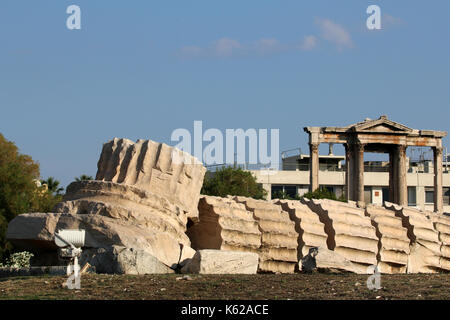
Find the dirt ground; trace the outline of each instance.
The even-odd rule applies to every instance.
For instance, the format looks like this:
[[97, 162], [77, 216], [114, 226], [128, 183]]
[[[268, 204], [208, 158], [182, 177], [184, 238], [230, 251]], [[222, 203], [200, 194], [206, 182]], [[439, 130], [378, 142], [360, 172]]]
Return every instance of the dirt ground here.
[[335, 299], [440, 299], [450, 299], [450, 274], [414, 275], [381, 275], [381, 289], [373, 292], [366, 287], [367, 276], [350, 274], [326, 274], [317, 273], [311, 274], [276, 275], [272, 274], [244, 275], [192, 275], [189, 280], [180, 280], [181, 275], [151, 275], [141, 276], [86, 274], [81, 277], [81, 290], [69, 290], [61, 285], [66, 281], [66, 277], [57, 276], [0, 278], [0, 299], [94, 299], [173, 300], [197, 300], [201, 299], [212, 300], [245, 300], [249, 299], [256, 300], [268, 299], [272, 300]]

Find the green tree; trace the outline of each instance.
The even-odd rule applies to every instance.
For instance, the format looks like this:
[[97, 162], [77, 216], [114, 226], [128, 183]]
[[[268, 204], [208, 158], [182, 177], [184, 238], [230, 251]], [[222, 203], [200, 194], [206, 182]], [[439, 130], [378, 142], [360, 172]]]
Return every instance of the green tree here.
[[81, 181], [94, 180], [94, 178], [93, 177], [88, 175], [83, 174], [79, 177], [75, 177], [75, 181], [79, 182]]
[[245, 171], [240, 168], [230, 166], [226, 167], [225, 166], [214, 172], [207, 172], [204, 181], [201, 193], [207, 195], [226, 197], [227, 195], [236, 196], [243, 196], [258, 199], [266, 199], [267, 193], [263, 188], [261, 184], [257, 183], [255, 176], [249, 171]]
[[64, 188], [60, 187], [60, 182], [53, 177], [50, 177], [45, 180], [41, 180], [41, 183], [47, 185], [48, 191], [54, 195], [60, 195], [63, 190], [64, 192]]
[[0, 260], [4, 258], [7, 253], [13, 248], [6, 240], [5, 235], [8, 223], [17, 215], [26, 212], [30, 212], [35, 209], [37, 204], [36, 199], [36, 192], [38, 188], [36, 182], [39, 177], [39, 165], [33, 161], [31, 157], [27, 155], [20, 154], [15, 144], [7, 140], [0, 133]]

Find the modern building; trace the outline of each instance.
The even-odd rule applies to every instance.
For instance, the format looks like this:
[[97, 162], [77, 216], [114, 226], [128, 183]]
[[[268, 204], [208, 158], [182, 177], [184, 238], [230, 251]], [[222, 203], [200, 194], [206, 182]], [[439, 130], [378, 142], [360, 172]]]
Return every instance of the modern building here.
[[[384, 115], [376, 120], [367, 119], [363, 122], [341, 128], [331, 127], [309, 127], [304, 130], [310, 134], [310, 147], [313, 138], [320, 143], [329, 143], [330, 147], [328, 155], [319, 155], [317, 145], [311, 149], [310, 155], [300, 153], [288, 156], [282, 153], [281, 170], [251, 170], [266, 190], [270, 198], [281, 191], [293, 197], [310, 191], [312, 181], [317, 186], [327, 188], [335, 193], [338, 198], [342, 196], [355, 201], [382, 205], [384, 201], [388, 201], [419, 208], [423, 210], [450, 212], [450, 156], [444, 154], [441, 140], [447, 132], [424, 130], [414, 130], [389, 120]], [[415, 159], [406, 157], [407, 147], [429, 147], [432, 155], [430, 160], [423, 154]], [[364, 161], [362, 155], [363, 151], [389, 153], [390, 161]], [[347, 151], [346, 156], [333, 155], [333, 143], [343, 143]], [[357, 158], [350, 156], [351, 153], [357, 153]], [[348, 181], [350, 181], [350, 194], [349, 189]]]

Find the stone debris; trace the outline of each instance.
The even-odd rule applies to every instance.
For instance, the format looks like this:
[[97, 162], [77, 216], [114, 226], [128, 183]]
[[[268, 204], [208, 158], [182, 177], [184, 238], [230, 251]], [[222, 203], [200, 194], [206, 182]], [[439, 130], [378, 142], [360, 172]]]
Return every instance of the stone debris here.
[[[183, 267], [196, 252], [190, 247], [190, 241], [186, 233], [187, 219], [196, 220], [198, 216], [197, 206], [206, 168], [195, 158], [167, 145], [147, 140], [139, 140], [135, 143], [130, 140], [117, 138], [104, 144], [98, 164], [97, 180], [74, 182], [69, 185], [61, 203], [57, 204], [53, 213], [37, 213], [21, 215], [12, 220], [8, 227], [7, 238], [19, 247], [40, 252], [39, 256], [56, 255], [56, 249], [53, 236], [58, 229], [86, 229], [86, 253], [98, 254], [98, 250], [115, 253], [115, 246], [127, 248], [123, 252], [114, 254], [115, 263], [121, 265], [120, 259], [126, 262], [122, 272], [134, 274], [148, 273], [149, 267], [140, 264], [147, 263], [153, 257], [172, 269]], [[93, 263], [88, 259], [86, 261], [96, 266], [98, 271], [113, 269]], [[159, 273], [163, 268], [155, 268], [155, 272]], [[156, 267], [156, 262], [150, 264]]]
[[199, 222], [194, 224], [188, 229], [187, 234], [191, 241], [191, 245], [195, 250], [206, 249], [211, 249], [237, 251], [257, 252], [261, 245], [261, 232], [259, 231], [258, 224], [253, 217], [252, 212], [246, 210], [245, 205], [236, 202], [231, 199], [209, 196], [201, 196], [199, 203]]
[[182, 268], [180, 272], [187, 274], [256, 274], [258, 267], [258, 254], [249, 252], [230, 251], [220, 250], [198, 250], [191, 261]]
[[120, 246], [113, 246], [107, 249], [102, 248], [98, 249], [88, 249], [83, 252], [79, 262], [89, 261], [95, 267], [97, 272], [102, 273], [127, 274], [135, 275], [156, 274], [163, 274], [174, 273], [174, 270], [168, 267], [146, 251], [142, 250], [136, 250], [132, 248]]
[[327, 235], [324, 229], [324, 224], [320, 221], [319, 216], [310, 209], [307, 205], [303, 204], [299, 201], [287, 200], [273, 200], [274, 203], [281, 206], [282, 210], [288, 212], [290, 219], [295, 222], [295, 229], [298, 234], [297, 249], [297, 257], [299, 261], [305, 256], [309, 254], [311, 248], [319, 247], [323, 248], [327, 248]]
[[334, 251], [354, 264], [358, 269], [358, 273], [364, 274], [369, 272], [367, 267], [377, 264], [378, 240], [375, 227], [371, 223], [371, 219], [364, 214], [364, 210], [353, 206], [353, 205], [338, 201], [320, 200], [313, 200], [303, 199], [303, 202], [309, 206], [312, 211], [319, 215], [320, 220], [325, 226], [325, 231], [328, 235], [327, 245], [330, 250]]
[[297, 253], [297, 248], [298, 234], [295, 230], [295, 223], [290, 220], [288, 213], [282, 210], [280, 206], [267, 201], [243, 197], [234, 197], [233, 199], [239, 203], [243, 203], [248, 211], [252, 212], [254, 218], [258, 224], [261, 234], [261, 247], [259, 250], [260, 259], [259, 272], [268, 272], [293, 273], [298, 262]]
[[[85, 248], [92, 249], [107, 249], [113, 246], [120, 246], [137, 250], [142, 250], [152, 255], [165, 264], [170, 267], [177, 267], [181, 254], [180, 244], [167, 234], [142, 228], [138, 225], [99, 215], [88, 214], [88, 215], [76, 214], [78, 215], [55, 213], [34, 213], [32, 214], [23, 214], [18, 216], [10, 222], [7, 232], [7, 237], [12, 243], [18, 247], [33, 251], [38, 253], [51, 251], [56, 258], [56, 247], [53, 236], [57, 230], [64, 229], [82, 229], [86, 230]], [[90, 261], [86, 260], [98, 270], [102, 270], [101, 266]], [[82, 250], [87, 254], [90, 250]]]
[[378, 271], [382, 273], [394, 274], [397, 273], [406, 273], [408, 261], [408, 257], [410, 253], [410, 241], [407, 235], [407, 229], [402, 226], [402, 219], [395, 216], [394, 212], [383, 207], [372, 205], [368, 205], [366, 208], [366, 214], [371, 218], [372, 224], [376, 229], [376, 233], [379, 239], [377, 259], [378, 261]]
[[334, 251], [329, 250], [325, 247], [317, 247], [313, 248], [310, 248], [308, 254], [303, 257], [299, 262], [300, 266], [300, 270], [304, 272], [323, 271], [329, 272], [344, 271], [348, 272], [359, 273], [360, 269], [359, 267]]
[[362, 206], [353, 201], [345, 202], [329, 200], [279, 200], [267, 201], [237, 196], [224, 198], [200, 195], [206, 168], [194, 157], [172, 147], [149, 140], [133, 141], [115, 138], [103, 145], [95, 181], [78, 181], [69, 185], [61, 203], [57, 204], [53, 213], [32, 213], [19, 215], [9, 223], [6, 238], [18, 248], [36, 253], [32, 263], [51, 267], [57, 258], [54, 234], [60, 229], [83, 229], [87, 232], [80, 264], [89, 263], [97, 272], [135, 274], [172, 273], [176, 270], [186, 273], [234, 274], [239, 273], [250, 274], [258, 272], [291, 273], [295, 271], [334, 270], [364, 274], [373, 272], [373, 266], [377, 266], [380, 273], [430, 273], [450, 270], [450, 217], [444, 215], [386, 203], [384, 207], [372, 205]]
[[397, 217], [402, 218], [402, 224], [407, 230], [407, 234], [411, 245], [410, 254], [408, 258], [408, 264], [407, 273], [434, 273], [440, 270], [446, 270], [446, 266], [441, 264], [441, 243], [439, 239], [439, 232], [436, 230], [432, 221], [424, 212], [412, 208], [399, 206], [391, 203], [385, 203], [386, 208], [393, 211]]

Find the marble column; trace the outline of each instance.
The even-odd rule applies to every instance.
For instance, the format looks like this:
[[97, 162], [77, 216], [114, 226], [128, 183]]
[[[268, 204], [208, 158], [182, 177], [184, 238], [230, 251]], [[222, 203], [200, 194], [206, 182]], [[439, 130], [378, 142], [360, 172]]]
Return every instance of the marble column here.
[[443, 191], [442, 187], [443, 175], [443, 147], [433, 147], [434, 159], [434, 212], [443, 212]]
[[398, 145], [397, 148], [397, 173], [396, 171], [397, 177], [398, 199], [397, 203], [402, 206], [408, 206], [407, 189], [407, 181], [406, 177], [407, 173], [406, 156], [406, 146], [402, 145]]
[[[389, 202], [394, 203], [396, 203], [396, 199], [395, 194], [396, 185], [395, 176], [396, 178], [395, 171], [396, 173], [395, 166], [395, 151], [390, 149], [389, 154]], [[386, 201], [386, 198], [382, 200]]]
[[318, 148], [319, 150], [319, 144], [313, 143], [309, 143], [310, 149], [310, 191], [312, 192], [318, 189], [319, 187], [319, 153]]
[[354, 157], [356, 161], [355, 170], [356, 185], [356, 191], [355, 200], [359, 203], [363, 204], [365, 202], [364, 199], [364, 148], [364, 144], [359, 143], [355, 145], [355, 157]]
[[354, 146], [350, 144], [344, 144], [345, 151], [346, 155], [346, 189], [345, 187], [346, 198], [349, 202], [355, 200], [354, 193]]

